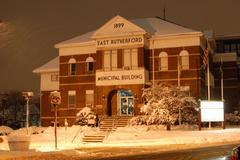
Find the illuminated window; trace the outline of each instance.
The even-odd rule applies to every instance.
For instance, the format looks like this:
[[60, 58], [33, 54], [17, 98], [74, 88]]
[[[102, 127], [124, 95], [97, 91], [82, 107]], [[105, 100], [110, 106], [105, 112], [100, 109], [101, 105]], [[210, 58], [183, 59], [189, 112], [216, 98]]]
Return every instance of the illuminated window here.
[[86, 90], [86, 106], [93, 106], [94, 100], [94, 90]]
[[180, 52], [180, 61], [181, 69], [189, 69], [189, 55], [188, 51], [184, 50]]
[[106, 70], [117, 70], [117, 50], [106, 50], [108, 51], [104, 51], [103, 56], [103, 61], [104, 61], [103, 65], [103, 69]]
[[73, 58], [71, 58], [68, 63], [69, 63], [69, 75], [76, 75], [76, 60]]
[[52, 74], [51, 77], [51, 81], [58, 81], [59, 79], [58, 74]]
[[159, 64], [159, 69], [160, 71], [164, 71], [168, 70], [168, 54], [165, 52], [161, 52], [159, 55], [159, 62], [158, 60]]
[[124, 49], [123, 52], [123, 63], [124, 69], [137, 69], [138, 67], [138, 55], [136, 47], [135, 49]]
[[93, 72], [94, 70], [94, 65], [93, 67], [94, 61], [95, 60], [91, 57], [88, 57], [86, 60], [87, 68], [87, 72]]
[[68, 92], [68, 107], [72, 108], [70, 107], [76, 107], [76, 91], [75, 90], [71, 90], [69, 91]]

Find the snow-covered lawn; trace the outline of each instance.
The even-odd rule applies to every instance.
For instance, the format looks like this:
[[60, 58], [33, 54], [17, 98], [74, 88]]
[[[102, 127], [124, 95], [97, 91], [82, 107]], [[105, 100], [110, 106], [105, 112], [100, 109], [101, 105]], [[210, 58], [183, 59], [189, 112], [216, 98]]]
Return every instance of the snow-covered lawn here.
[[[204, 129], [198, 132], [197, 126], [192, 126], [190, 129], [189, 126], [184, 126], [180, 128], [173, 126], [171, 131], [166, 131], [164, 126], [138, 126], [119, 128], [114, 132], [109, 133], [103, 143], [82, 143], [82, 136], [85, 134], [92, 134], [98, 132], [98, 128], [94, 128], [77, 126], [67, 127], [69, 128], [61, 127], [58, 128], [58, 150], [71, 149], [85, 147], [105, 147], [120, 146], [118, 147], [127, 146], [141, 146], [152, 145], [150, 146], [159, 145], [167, 145], [182, 144], [197, 145], [199, 146], [213, 143], [240, 142], [240, 127], [228, 128], [224, 130], [220, 128]], [[39, 134], [32, 134], [31, 137], [30, 149], [41, 151], [54, 151], [54, 129], [55, 128], [51, 127], [39, 129]], [[0, 150], [8, 151], [9, 149], [7, 141], [7, 136], [1, 136], [4, 140], [0, 145]], [[21, 129], [10, 133], [17, 135], [26, 134], [26, 129]], [[41, 133], [42, 129], [45, 132]]]

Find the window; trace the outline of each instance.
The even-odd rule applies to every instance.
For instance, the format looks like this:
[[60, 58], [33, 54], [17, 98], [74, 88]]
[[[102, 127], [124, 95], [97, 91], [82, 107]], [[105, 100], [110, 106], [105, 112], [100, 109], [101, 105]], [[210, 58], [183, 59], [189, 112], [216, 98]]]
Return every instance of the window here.
[[240, 54], [240, 43], [238, 43], [237, 46], [237, 53], [239, 57]]
[[236, 52], [236, 44], [231, 44], [231, 52]]
[[69, 63], [69, 75], [76, 75], [76, 60], [73, 58], [71, 58], [68, 63]]
[[168, 54], [165, 52], [161, 52], [159, 55], [159, 62], [158, 60], [159, 64], [159, 69], [160, 71], [164, 71], [168, 70]]
[[106, 70], [117, 70], [117, 50], [107, 50], [109, 51], [104, 51], [103, 60], [104, 61], [103, 66], [104, 64], [103, 69]]
[[68, 91], [68, 107], [76, 107], [76, 91], [75, 90], [72, 90]]
[[51, 77], [51, 81], [58, 81], [59, 79], [58, 74], [52, 74]]
[[87, 72], [93, 72], [94, 70], [93, 64], [94, 60], [92, 57], [88, 57], [86, 60], [87, 68]]
[[230, 45], [228, 44], [224, 44], [224, 53], [230, 52]]
[[86, 90], [86, 106], [91, 106], [92, 107], [94, 103], [94, 90]]
[[137, 69], [138, 67], [138, 56], [137, 49], [124, 49], [123, 52], [123, 61], [124, 69]]
[[189, 55], [188, 51], [184, 50], [180, 52], [180, 64], [178, 65], [181, 65], [181, 69], [189, 69]]

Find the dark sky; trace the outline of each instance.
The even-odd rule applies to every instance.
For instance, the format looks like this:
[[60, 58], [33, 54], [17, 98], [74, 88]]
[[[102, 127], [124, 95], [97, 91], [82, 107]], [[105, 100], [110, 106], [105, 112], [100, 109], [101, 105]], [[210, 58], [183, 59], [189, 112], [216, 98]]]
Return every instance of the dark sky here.
[[120, 15], [128, 19], [143, 18], [148, 17], [163, 16], [163, 7], [165, 4], [166, 12], [166, 18], [169, 20], [187, 27], [198, 30], [213, 29], [216, 35], [240, 35], [240, 0], [164, 0], [136, 0], [48, 0], [0, 0], [0, 20], [4, 23], [0, 23], [0, 91], [19, 90], [30, 90], [35, 91], [37, 95], [39, 91], [39, 76], [32, 73], [32, 70], [42, 65], [53, 58], [57, 56], [57, 51], [54, 47], [54, 44], [96, 29], [102, 25], [107, 21], [116, 15]]

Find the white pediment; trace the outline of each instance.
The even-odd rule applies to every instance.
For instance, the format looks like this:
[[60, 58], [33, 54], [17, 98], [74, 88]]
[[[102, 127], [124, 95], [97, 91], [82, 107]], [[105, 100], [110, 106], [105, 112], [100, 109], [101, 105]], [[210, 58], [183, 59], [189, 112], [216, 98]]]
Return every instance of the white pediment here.
[[110, 20], [96, 31], [93, 35], [92, 38], [95, 39], [102, 38], [113, 37], [124, 36], [137, 35], [141, 35], [146, 34], [146, 31], [140, 27], [124, 18], [120, 16], [116, 16]]

